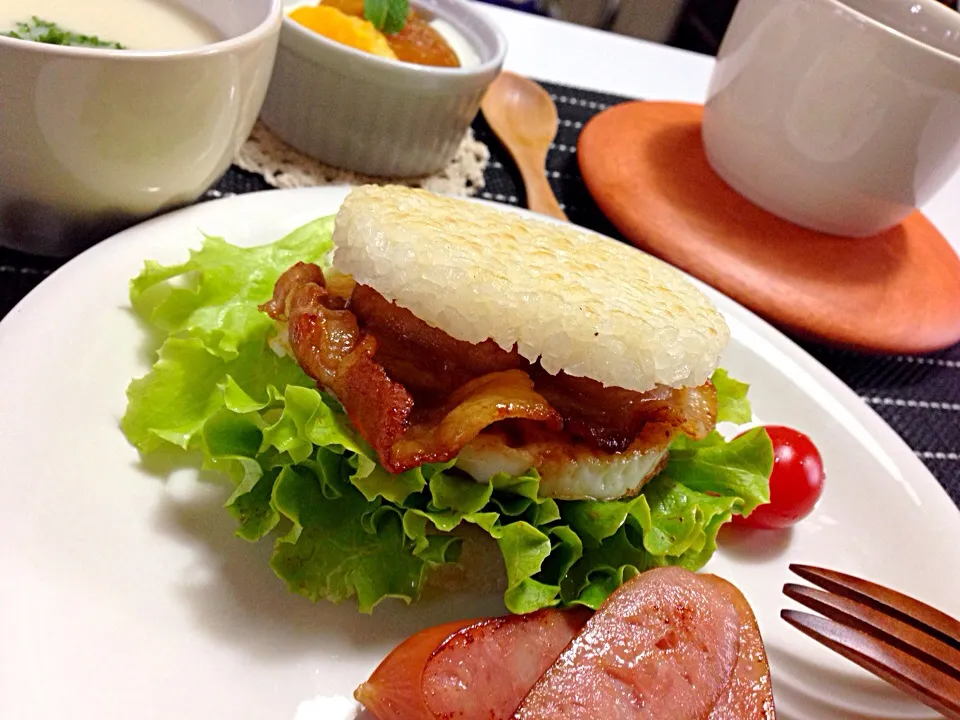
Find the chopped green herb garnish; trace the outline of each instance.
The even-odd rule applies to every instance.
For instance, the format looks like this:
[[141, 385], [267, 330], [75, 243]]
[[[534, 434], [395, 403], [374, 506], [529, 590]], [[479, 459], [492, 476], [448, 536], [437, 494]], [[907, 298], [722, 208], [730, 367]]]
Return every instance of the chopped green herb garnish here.
[[364, 0], [364, 18], [370, 22], [379, 30], [388, 34], [396, 33], [403, 29], [409, 12], [409, 0]]
[[115, 42], [102, 41], [99, 37], [71, 32], [61, 28], [55, 23], [33, 16], [30, 22], [18, 22], [14, 30], [0, 34], [7, 37], [49, 44], [82, 47], [114, 49], [126, 49], [122, 44]]

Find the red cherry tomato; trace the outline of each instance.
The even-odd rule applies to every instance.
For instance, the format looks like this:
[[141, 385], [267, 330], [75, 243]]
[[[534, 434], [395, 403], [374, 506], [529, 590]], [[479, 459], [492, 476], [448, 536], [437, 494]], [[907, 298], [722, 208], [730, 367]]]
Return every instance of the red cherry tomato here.
[[789, 527], [810, 514], [822, 494], [825, 475], [820, 454], [808, 436], [791, 428], [780, 426], [764, 426], [773, 444], [775, 461], [770, 480], [770, 501], [754, 510], [749, 517], [734, 516], [734, 523], [758, 528], [775, 529]]

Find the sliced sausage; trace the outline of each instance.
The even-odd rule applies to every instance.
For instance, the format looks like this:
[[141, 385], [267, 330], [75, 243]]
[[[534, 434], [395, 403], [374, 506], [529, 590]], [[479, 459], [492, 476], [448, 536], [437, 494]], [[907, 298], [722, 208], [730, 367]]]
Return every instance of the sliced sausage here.
[[354, 693], [354, 697], [378, 720], [434, 720], [434, 716], [425, 703], [421, 687], [421, 677], [427, 660], [444, 641], [462, 628], [475, 624], [475, 620], [463, 620], [428, 628], [415, 634], [400, 644], [380, 663], [367, 682], [360, 685]]
[[755, 616], [747, 600], [737, 588], [721, 578], [711, 575], [703, 576], [721, 589], [736, 608], [740, 623], [739, 629], [740, 651], [730, 683], [710, 715], [708, 720], [775, 720], [776, 716], [771, 677], [765, 649]]
[[428, 661], [423, 674], [423, 692], [428, 706], [436, 718], [446, 720], [509, 720], [533, 685], [581, 630], [591, 615], [591, 611], [584, 608], [566, 611], [543, 610], [527, 615], [517, 615], [491, 619], [462, 629], [445, 641]]
[[647, 570], [621, 586], [590, 619], [583, 630], [531, 690], [514, 716], [519, 720], [705, 720], [729, 685], [738, 656], [740, 620], [735, 606], [717, 584], [679, 567]]
[[353, 694], [377, 720], [508, 720], [531, 687], [583, 627], [593, 612], [584, 608], [565, 611], [550, 609], [529, 614], [454, 622], [426, 629], [405, 640], [383, 660], [368, 680]]

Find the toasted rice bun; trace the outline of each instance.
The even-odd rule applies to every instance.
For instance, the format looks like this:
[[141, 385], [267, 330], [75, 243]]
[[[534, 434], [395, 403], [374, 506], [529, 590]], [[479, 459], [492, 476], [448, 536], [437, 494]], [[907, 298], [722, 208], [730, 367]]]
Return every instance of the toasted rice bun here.
[[352, 191], [341, 207], [335, 223], [333, 266], [461, 341], [476, 343], [491, 339], [507, 351], [516, 345], [520, 354], [531, 362], [538, 361], [547, 372], [589, 377], [606, 385], [644, 392], [658, 385], [680, 387], [701, 385], [710, 377], [730, 336], [721, 312], [684, 275], [660, 260], [624, 244], [570, 225], [538, 220], [489, 205], [401, 187], [363, 186]]

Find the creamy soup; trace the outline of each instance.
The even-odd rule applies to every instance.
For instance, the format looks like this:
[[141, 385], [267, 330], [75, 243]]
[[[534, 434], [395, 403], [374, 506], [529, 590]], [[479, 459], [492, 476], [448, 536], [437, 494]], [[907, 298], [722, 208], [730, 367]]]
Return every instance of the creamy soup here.
[[174, 50], [202, 46], [222, 39], [218, 32], [202, 19], [174, 3], [161, 0], [0, 0], [0, 34], [16, 30], [18, 22], [34, 26], [33, 18], [54, 23], [57, 29], [79, 35], [96, 36], [100, 41], [120, 44], [129, 50]]

